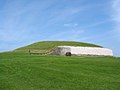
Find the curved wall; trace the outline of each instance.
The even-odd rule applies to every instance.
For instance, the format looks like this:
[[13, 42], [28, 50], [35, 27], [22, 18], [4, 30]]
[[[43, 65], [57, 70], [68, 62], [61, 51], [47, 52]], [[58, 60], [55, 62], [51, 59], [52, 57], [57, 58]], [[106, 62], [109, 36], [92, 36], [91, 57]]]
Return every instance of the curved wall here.
[[[66, 52], [70, 52], [74, 55], [92, 55], [105, 56], [113, 56], [112, 50], [105, 48], [91, 47], [81, 47], [67, 46], [58, 46], [59, 50], [59, 52], [60, 52], [62, 53], [58, 53], [56, 54], [65, 55]], [[57, 50], [57, 49], [56, 48], [56, 50]]]

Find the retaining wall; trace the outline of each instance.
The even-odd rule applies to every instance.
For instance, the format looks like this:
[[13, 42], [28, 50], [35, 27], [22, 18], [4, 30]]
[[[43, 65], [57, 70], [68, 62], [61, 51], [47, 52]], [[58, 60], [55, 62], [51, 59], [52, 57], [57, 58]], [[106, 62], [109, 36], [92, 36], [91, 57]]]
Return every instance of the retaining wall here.
[[54, 54], [56, 54], [65, 55], [67, 51], [68, 52], [71, 52], [72, 55], [91, 55], [104, 56], [113, 56], [113, 53], [111, 49], [104, 48], [94, 47], [82, 47], [68, 46], [58, 46], [54, 52]]

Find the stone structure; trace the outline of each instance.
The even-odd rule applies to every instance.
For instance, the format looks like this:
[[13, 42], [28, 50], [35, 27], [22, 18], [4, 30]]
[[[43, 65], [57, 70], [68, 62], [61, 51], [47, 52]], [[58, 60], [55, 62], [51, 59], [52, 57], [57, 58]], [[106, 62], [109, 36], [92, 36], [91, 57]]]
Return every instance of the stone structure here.
[[58, 46], [52, 53], [52, 54], [61, 55], [66, 55], [67, 52], [69, 52], [73, 55], [78, 55], [78, 56], [82, 55], [86, 55], [97, 56], [113, 56], [112, 50], [106, 48], [92, 47], [86, 47], [72, 46]]

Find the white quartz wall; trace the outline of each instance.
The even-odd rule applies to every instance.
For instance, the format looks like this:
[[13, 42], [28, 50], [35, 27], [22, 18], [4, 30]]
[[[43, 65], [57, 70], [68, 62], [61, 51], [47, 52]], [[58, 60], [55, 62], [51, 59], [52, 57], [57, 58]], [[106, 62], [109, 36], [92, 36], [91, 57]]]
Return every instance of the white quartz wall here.
[[[94, 55], [107, 56], [113, 56], [112, 50], [105, 48], [91, 47], [81, 47], [67, 46], [59, 46], [60, 51], [61, 50], [61, 54], [60, 52], [61, 55], [65, 55], [66, 52], [70, 52], [75, 55]], [[60, 48], [61, 48], [61, 49], [60, 49]]]
[[71, 52], [72, 54], [76, 54], [89, 55], [96, 55], [109, 56], [113, 56], [112, 50], [106, 48], [102, 48], [88, 47], [71, 47]]

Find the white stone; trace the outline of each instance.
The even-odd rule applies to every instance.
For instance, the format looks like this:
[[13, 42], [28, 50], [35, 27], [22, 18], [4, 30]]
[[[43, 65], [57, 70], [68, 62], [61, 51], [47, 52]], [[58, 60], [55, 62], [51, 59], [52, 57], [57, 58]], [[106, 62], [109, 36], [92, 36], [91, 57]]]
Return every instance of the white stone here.
[[104, 48], [94, 47], [87, 47], [73, 46], [59, 46], [51, 53], [53, 54], [64, 55], [68, 52], [71, 52], [72, 55], [91, 55], [104, 56], [113, 56], [113, 53], [111, 49]]

